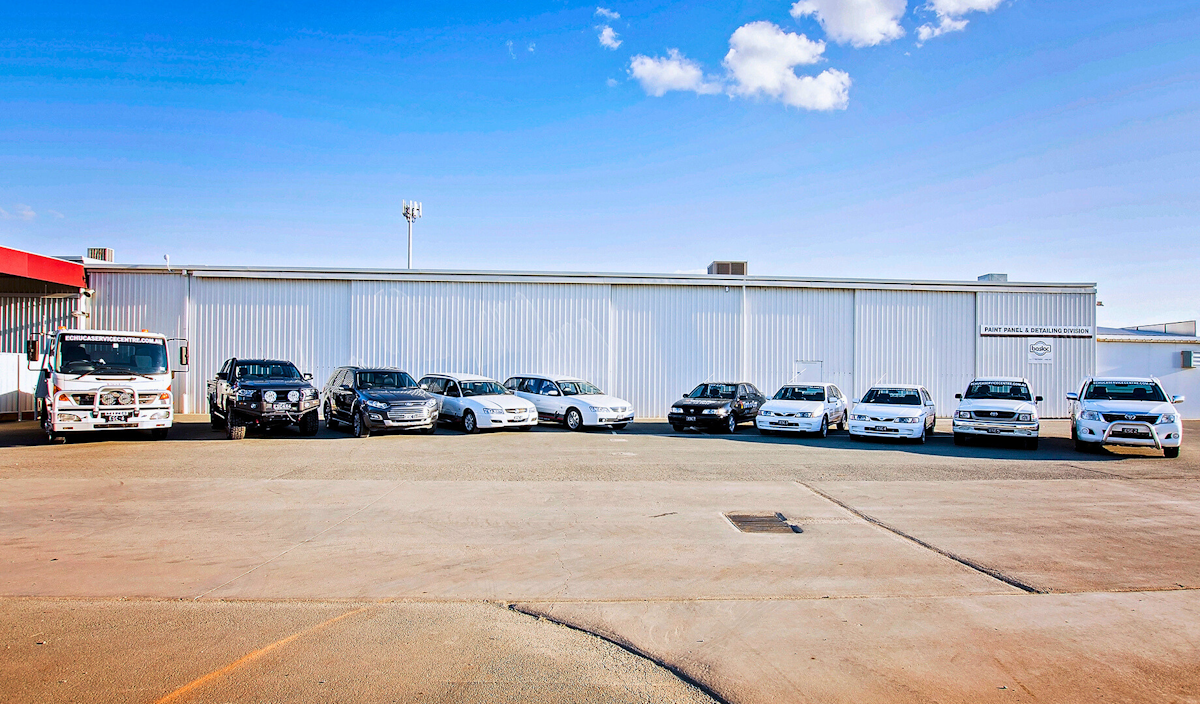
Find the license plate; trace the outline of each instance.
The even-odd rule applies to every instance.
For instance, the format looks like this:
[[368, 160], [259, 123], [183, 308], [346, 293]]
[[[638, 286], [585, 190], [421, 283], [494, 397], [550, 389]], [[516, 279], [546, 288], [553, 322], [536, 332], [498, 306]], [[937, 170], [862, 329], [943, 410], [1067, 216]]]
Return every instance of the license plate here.
[[275, 411], [276, 410], [282, 410], [284, 411], [291, 410], [292, 404], [284, 402], [286, 403], [275, 403], [273, 407]]
[[998, 434], [1002, 433], [1002, 430], [997, 428], [989, 428], [985, 431], [990, 434]]
[[775, 421], [770, 424], [772, 425], [786, 427], [797, 426], [798, 423], [787, 421]]
[[114, 412], [111, 411], [107, 412], [102, 412], [103, 419], [107, 422], [125, 422], [129, 417], [131, 413], [126, 411], [122, 412]]
[[696, 421], [696, 417], [694, 416], [686, 416], [684, 421]]
[[875, 426], [866, 428], [866, 430], [874, 432], [890, 432], [893, 430], [885, 426]]
[[527, 416], [523, 415], [516, 415], [512, 416], [512, 421], [517, 422], [523, 421], [527, 419]]
[[1143, 428], [1129, 427], [1122, 427], [1115, 430], [1114, 433], [1119, 433], [1124, 435], [1145, 436], [1149, 436], [1149, 432]]

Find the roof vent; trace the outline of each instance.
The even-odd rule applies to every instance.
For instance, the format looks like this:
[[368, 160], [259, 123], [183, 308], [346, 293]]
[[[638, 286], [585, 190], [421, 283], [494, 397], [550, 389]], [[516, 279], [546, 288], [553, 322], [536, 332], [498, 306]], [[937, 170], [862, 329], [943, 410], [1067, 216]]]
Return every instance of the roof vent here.
[[1008, 282], [1008, 275], [1003, 273], [989, 273], [978, 277], [978, 281], [983, 282]]
[[713, 275], [722, 275], [743, 276], [747, 275], [747, 262], [743, 261], [713, 261], [708, 268], [708, 274]]
[[115, 260], [114, 255], [114, 250], [110, 248], [87, 248], [87, 257], [91, 259], [108, 262], [112, 262]]

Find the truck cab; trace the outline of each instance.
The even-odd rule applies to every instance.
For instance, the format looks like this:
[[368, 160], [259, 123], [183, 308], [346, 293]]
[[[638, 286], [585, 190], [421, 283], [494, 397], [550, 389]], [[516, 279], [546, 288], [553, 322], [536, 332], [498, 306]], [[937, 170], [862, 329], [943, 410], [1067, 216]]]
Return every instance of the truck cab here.
[[[72, 433], [129, 429], [148, 430], [153, 439], [165, 439], [174, 421], [171, 362], [166, 337], [157, 333], [74, 329], [58, 331], [50, 336], [43, 352], [40, 337], [32, 337], [27, 344], [27, 361], [42, 364], [36, 393], [38, 417], [50, 442], [63, 442]], [[180, 348], [180, 366], [186, 366], [187, 347]]]

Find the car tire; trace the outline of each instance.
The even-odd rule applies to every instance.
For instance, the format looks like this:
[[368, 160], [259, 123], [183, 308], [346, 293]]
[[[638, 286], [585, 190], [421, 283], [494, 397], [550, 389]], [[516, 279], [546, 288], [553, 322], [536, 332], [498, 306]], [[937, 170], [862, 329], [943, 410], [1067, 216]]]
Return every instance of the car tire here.
[[1030, 438], [1025, 440], [1024, 445], [1024, 449], [1031, 451], [1036, 451], [1039, 446], [1039, 438]]
[[926, 443], [927, 428], [923, 424], [921, 434], [914, 439], [914, 443], [922, 445]]
[[672, 430], [677, 433], [682, 432], [684, 427], [684, 426], [676, 424], [671, 424]]
[[1164, 457], [1169, 458], [1178, 458], [1180, 452], [1180, 447], [1163, 447]]
[[837, 424], [837, 429], [840, 431], [845, 431], [847, 426], [846, 419], [846, 415], [844, 411], [841, 417]]
[[359, 438], [369, 437], [371, 432], [364, 412], [360, 410], [353, 415], [352, 428], [352, 433], [354, 437]]
[[167, 439], [169, 432], [170, 428], [153, 428], [150, 433], [152, 439], [157, 441]]
[[619, 423], [611, 425], [613, 426], [610, 427], [615, 430], [622, 430], [627, 427], [627, 423]]
[[340, 423], [334, 416], [331, 405], [327, 400], [324, 407], [323, 411], [326, 427], [331, 430], [336, 428]]
[[729, 434], [733, 434], [737, 432], [737, 420], [735, 415], [731, 412], [728, 417], [726, 425], [722, 427], [722, 432]]
[[462, 422], [464, 433], [471, 434], [478, 432], [479, 429], [475, 415], [472, 411], [469, 410], [464, 413]]
[[568, 429], [574, 431], [578, 431], [583, 429], [583, 422], [581, 412], [577, 409], [573, 407], [568, 409], [564, 417], [564, 426]]
[[818, 436], [821, 438], [827, 438], [829, 429], [828, 416], [823, 416], [821, 426], [818, 432]]
[[969, 440], [967, 435], [963, 433], [953, 433], [953, 439], [955, 446], [966, 446]]
[[769, 436], [774, 434], [772, 430], [763, 428], [761, 427], [757, 427], [759, 434], [765, 436]]
[[1082, 440], [1077, 437], [1074, 442], [1075, 450], [1082, 453], [1093, 453], [1097, 452], [1100, 446], [1100, 443], [1087, 442]]
[[241, 440], [245, 438], [247, 427], [237, 418], [236, 413], [231, 411], [226, 422], [226, 438], [232, 440]]
[[313, 410], [302, 416], [298, 425], [302, 435], [310, 437], [317, 435], [319, 431], [319, 420], [317, 412]]

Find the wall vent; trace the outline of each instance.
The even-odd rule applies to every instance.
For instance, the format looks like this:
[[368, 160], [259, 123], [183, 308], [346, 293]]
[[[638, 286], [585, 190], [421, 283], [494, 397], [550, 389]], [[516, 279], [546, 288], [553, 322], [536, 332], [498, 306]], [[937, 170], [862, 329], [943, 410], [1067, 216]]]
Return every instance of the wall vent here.
[[722, 275], [743, 276], [747, 276], [747, 262], [743, 261], [713, 261], [708, 268], [708, 274], [713, 275]]
[[108, 262], [115, 262], [114, 250], [110, 248], [87, 248], [87, 258]]

